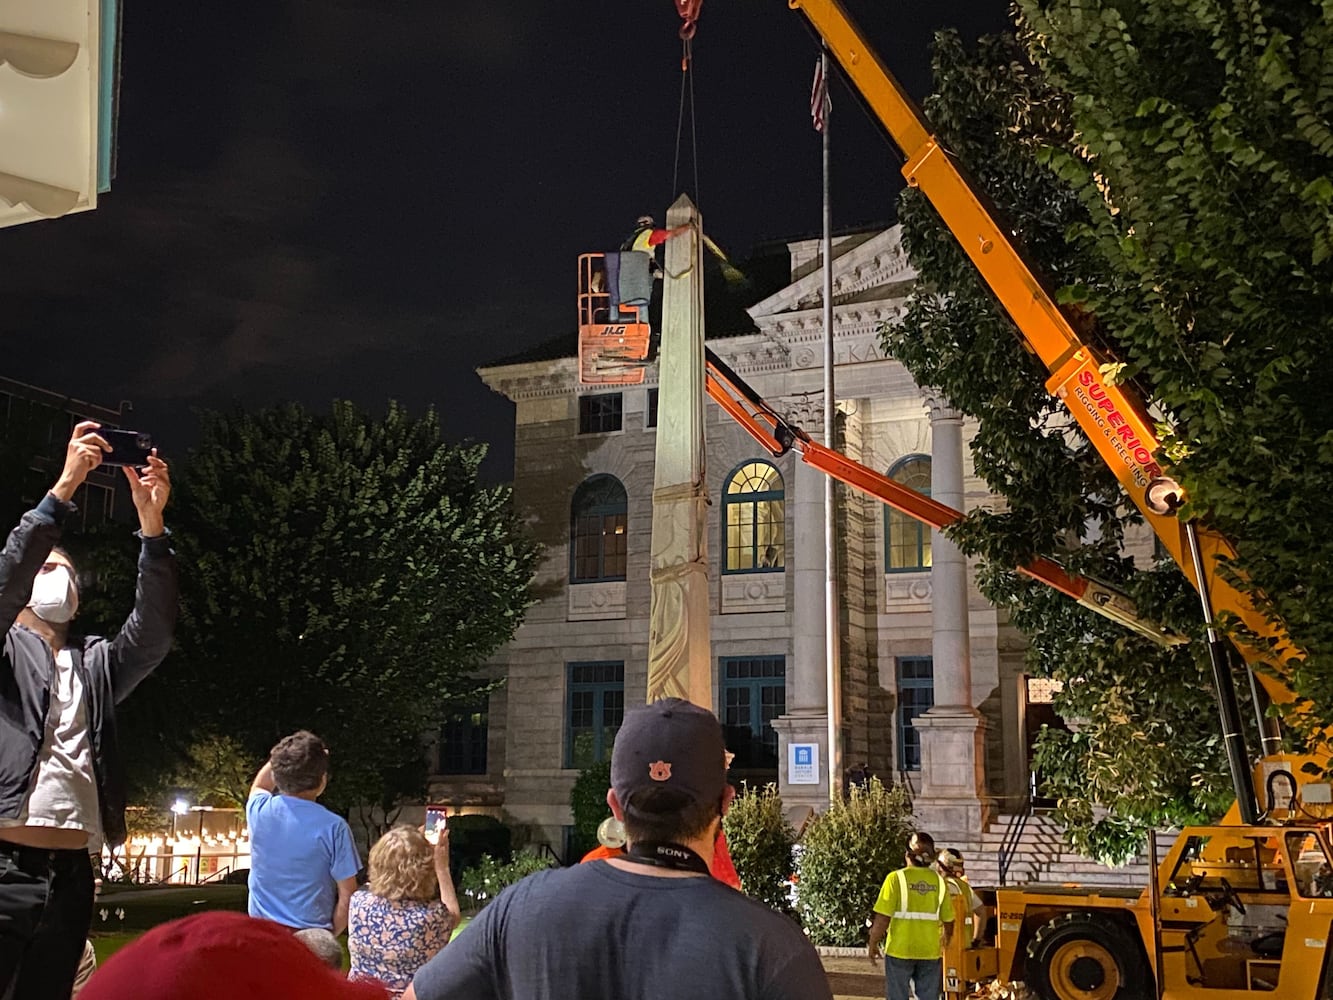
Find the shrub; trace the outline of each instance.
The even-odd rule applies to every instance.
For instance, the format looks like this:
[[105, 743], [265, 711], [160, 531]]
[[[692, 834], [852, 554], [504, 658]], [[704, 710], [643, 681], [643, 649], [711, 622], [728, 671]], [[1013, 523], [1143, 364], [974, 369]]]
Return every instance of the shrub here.
[[451, 869], [457, 882], [460, 873], [477, 864], [486, 856], [507, 862], [512, 854], [510, 829], [494, 817], [481, 814], [450, 815], [448, 824], [450, 847]]
[[794, 869], [792, 857], [795, 832], [783, 814], [782, 801], [775, 784], [769, 784], [761, 789], [744, 788], [741, 795], [736, 798], [723, 822], [730, 854], [746, 894], [781, 912], [790, 913], [790, 882]]
[[602, 761], [591, 764], [580, 772], [571, 791], [570, 802], [573, 819], [573, 829], [569, 843], [570, 856], [565, 859], [566, 863], [576, 863], [581, 855], [597, 845], [597, 829], [601, 822], [611, 815], [606, 799], [607, 791], [610, 785], [610, 753], [608, 752]]
[[482, 855], [477, 864], [464, 870], [459, 885], [462, 896], [460, 904], [463, 909], [479, 911], [505, 888], [536, 872], [552, 867], [549, 860], [535, 855], [520, 853], [507, 862], [499, 860], [489, 855]]
[[886, 875], [902, 865], [906, 842], [912, 830], [909, 795], [901, 787], [886, 787], [874, 777], [865, 789], [853, 787], [849, 795], [836, 801], [827, 812], [812, 818], [804, 833], [798, 866], [798, 914], [813, 944], [852, 947], [866, 944], [867, 930], [866, 921]]

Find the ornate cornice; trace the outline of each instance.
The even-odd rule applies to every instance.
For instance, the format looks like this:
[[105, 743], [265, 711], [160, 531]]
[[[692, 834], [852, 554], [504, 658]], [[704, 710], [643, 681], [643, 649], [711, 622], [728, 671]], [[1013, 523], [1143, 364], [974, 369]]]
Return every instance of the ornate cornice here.
[[824, 414], [824, 391], [816, 391], [772, 398], [768, 400], [775, 410], [783, 415], [789, 422], [811, 433], [822, 434], [825, 425]]
[[[835, 257], [833, 261], [833, 289], [834, 307], [860, 304], [874, 306], [878, 302], [860, 302], [872, 290], [883, 289], [886, 293], [883, 298], [901, 298], [918, 276], [909, 263], [901, 242], [901, 226], [895, 226]], [[748, 310], [758, 324], [766, 317], [806, 311], [817, 311], [822, 300], [823, 277], [821, 269], [816, 269]]]
[[581, 387], [578, 378], [577, 361], [573, 358], [563, 358], [510, 365], [494, 366], [476, 369], [478, 375], [488, 387], [514, 401], [552, 398], [574, 394], [582, 388], [591, 389], [595, 387]]

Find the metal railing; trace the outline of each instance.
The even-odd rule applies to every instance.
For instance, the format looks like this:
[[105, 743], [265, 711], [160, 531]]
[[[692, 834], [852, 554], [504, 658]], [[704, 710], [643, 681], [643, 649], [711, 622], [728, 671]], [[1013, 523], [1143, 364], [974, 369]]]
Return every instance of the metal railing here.
[[1008, 872], [1017, 853], [1017, 849], [1033, 811], [1034, 789], [1030, 787], [1021, 802], [1017, 811], [1011, 815], [998, 851], [998, 867], [997, 882], [999, 886], [1005, 886]]
[[900, 768], [897, 773], [898, 777], [898, 783], [906, 792], [908, 800], [908, 809], [912, 809], [915, 791], [913, 786], [911, 776], [913, 772]]
[[536, 850], [537, 856], [549, 858], [555, 862], [557, 866], [564, 867], [565, 862], [549, 843], [544, 842], [535, 846]]
[[211, 873], [197, 882], [198, 885], [204, 885], [214, 881], [222, 881], [232, 870], [232, 865], [226, 865]]
[[[192, 864], [188, 861], [178, 869], [170, 872], [165, 876], [156, 880], [157, 885], [176, 884], [187, 884], [186, 881], [192, 868]], [[181, 882], [176, 882], [176, 876], [182, 876]]]

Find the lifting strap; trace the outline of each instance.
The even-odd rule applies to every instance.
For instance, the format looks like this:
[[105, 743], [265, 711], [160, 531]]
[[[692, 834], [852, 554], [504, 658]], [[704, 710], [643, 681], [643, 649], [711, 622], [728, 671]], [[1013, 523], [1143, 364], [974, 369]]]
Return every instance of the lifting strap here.
[[690, 71], [692, 59], [692, 42], [697, 26], [697, 20], [703, 0], [676, 0], [677, 8], [683, 20], [680, 33], [682, 47], [681, 68], [682, 73], [671, 197], [675, 198], [679, 192], [678, 183], [680, 170], [681, 148], [684, 126], [687, 86], [689, 101], [692, 161], [694, 177], [693, 196], [696, 205], [700, 202], [698, 176], [697, 131], [694, 103], [693, 77]]

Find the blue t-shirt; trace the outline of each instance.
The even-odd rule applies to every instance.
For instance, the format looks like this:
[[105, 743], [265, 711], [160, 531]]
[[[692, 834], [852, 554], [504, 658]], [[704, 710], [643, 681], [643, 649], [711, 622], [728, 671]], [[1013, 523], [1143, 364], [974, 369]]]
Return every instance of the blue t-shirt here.
[[332, 918], [337, 896], [336, 883], [359, 873], [361, 862], [347, 822], [314, 801], [257, 791], [247, 801], [246, 814], [251, 840], [251, 866], [248, 911], [251, 916], [268, 919], [292, 928], [332, 928]]

